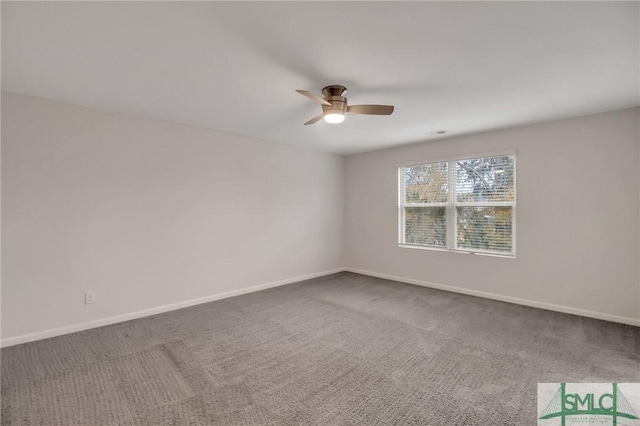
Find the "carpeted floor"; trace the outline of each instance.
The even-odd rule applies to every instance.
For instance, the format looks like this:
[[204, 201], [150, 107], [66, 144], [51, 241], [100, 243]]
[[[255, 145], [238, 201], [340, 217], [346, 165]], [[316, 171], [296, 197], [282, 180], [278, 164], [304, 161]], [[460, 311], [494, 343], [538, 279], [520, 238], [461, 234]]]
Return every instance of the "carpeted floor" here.
[[541, 382], [640, 382], [640, 328], [621, 325], [414, 286], [348, 273], [339, 274], [74, 334], [2, 349], [2, 425], [166, 425], [346, 424], [495, 425], [536, 425], [536, 383]]

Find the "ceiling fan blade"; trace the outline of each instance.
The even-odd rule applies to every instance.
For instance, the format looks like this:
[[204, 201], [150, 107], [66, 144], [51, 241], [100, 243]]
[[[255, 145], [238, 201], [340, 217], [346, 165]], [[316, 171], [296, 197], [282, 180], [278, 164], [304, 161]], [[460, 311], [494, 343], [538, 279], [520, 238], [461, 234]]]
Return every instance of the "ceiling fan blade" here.
[[307, 91], [303, 90], [296, 90], [296, 92], [305, 96], [317, 103], [328, 106], [329, 106], [333, 105], [327, 101], [326, 100]]
[[305, 125], [310, 125], [315, 123], [319, 121], [323, 118], [323, 114], [319, 114], [319, 115], [314, 117], [308, 121], [303, 124]]
[[350, 113], [356, 114], [379, 115], [391, 115], [394, 110], [394, 106], [380, 105], [354, 105], [347, 107], [347, 112]]

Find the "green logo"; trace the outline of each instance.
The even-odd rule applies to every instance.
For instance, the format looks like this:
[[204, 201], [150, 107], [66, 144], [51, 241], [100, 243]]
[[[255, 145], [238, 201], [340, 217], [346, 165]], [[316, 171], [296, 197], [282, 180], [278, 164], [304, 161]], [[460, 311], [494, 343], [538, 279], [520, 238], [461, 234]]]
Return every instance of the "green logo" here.
[[611, 391], [596, 391], [594, 385], [600, 384], [572, 384], [573, 391], [567, 392], [566, 383], [560, 383], [557, 391], [546, 406], [539, 419], [544, 420], [555, 418], [560, 418], [562, 426], [565, 426], [567, 417], [574, 416], [582, 416], [581, 420], [575, 417], [574, 420], [586, 423], [593, 423], [594, 416], [604, 420], [601, 416], [611, 417], [612, 425], [617, 426], [620, 418], [635, 420], [640, 419], [633, 408], [616, 383], [611, 384]]

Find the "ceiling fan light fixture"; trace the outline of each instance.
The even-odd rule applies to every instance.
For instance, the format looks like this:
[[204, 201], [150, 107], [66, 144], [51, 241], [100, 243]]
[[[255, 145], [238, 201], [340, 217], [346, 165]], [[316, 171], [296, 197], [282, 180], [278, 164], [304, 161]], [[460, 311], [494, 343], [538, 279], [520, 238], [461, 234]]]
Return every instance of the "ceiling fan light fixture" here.
[[331, 85], [323, 88], [322, 91], [324, 98], [315, 95], [305, 90], [298, 90], [296, 91], [322, 106], [322, 113], [316, 116], [304, 123], [305, 126], [313, 124], [323, 119], [326, 123], [335, 124], [342, 123], [345, 119], [345, 114], [384, 115], [390, 115], [394, 112], [394, 107], [389, 105], [356, 105], [348, 106], [347, 102], [347, 98], [343, 96], [347, 91], [346, 87], [339, 85]]
[[335, 124], [342, 123], [345, 119], [345, 115], [341, 113], [332, 112], [324, 115], [324, 121], [331, 124]]

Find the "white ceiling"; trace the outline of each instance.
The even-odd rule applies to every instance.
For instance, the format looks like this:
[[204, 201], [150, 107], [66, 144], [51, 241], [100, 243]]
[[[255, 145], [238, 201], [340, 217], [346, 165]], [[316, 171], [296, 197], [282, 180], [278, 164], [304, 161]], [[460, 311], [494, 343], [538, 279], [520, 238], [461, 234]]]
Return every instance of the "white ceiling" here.
[[[639, 4], [635, 2], [159, 2], [6, 2], [2, 2], [2, 85], [4, 90], [205, 127], [277, 142], [286, 142], [339, 153], [352, 153], [430, 139], [425, 134], [442, 129], [456, 135], [623, 108], [640, 105]], [[350, 104], [371, 103], [393, 104], [397, 108], [391, 117], [350, 116], [341, 124], [301, 125], [320, 112], [320, 107], [295, 92], [295, 88], [318, 92], [327, 84], [347, 85]]]

